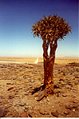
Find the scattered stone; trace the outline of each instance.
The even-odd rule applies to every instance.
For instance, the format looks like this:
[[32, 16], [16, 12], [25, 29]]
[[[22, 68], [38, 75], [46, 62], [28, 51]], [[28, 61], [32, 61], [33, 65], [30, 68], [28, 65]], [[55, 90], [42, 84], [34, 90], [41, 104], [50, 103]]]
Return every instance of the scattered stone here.
[[59, 114], [57, 110], [56, 111], [52, 111], [51, 114], [56, 117], [58, 117]]
[[0, 108], [0, 117], [4, 117], [6, 113], [6, 112], [5, 108], [1, 107]]
[[67, 95], [66, 94], [62, 94], [63, 97], [67, 97]]
[[75, 112], [77, 110], [74, 109], [71, 111]]
[[30, 114], [28, 114], [28, 117], [32, 117], [32, 115]]
[[3, 96], [0, 96], [0, 104], [2, 102]]
[[48, 114], [50, 113], [45, 110], [39, 110], [40, 114], [45, 115], [50, 115]]
[[9, 82], [5, 84], [9, 85], [13, 85], [13, 83]]
[[22, 112], [22, 114], [21, 112], [19, 116], [22, 117], [28, 117], [28, 113], [26, 112]]
[[57, 90], [53, 93], [58, 97], [62, 96], [61, 95], [61, 91], [59, 90]]
[[71, 86], [69, 85], [64, 86], [68, 89], [71, 89]]
[[62, 79], [58, 80], [61, 81], [65, 81]]
[[5, 116], [8, 117], [19, 117], [19, 113], [15, 110], [12, 108], [13, 109], [9, 110]]
[[69, 113], [68, 109], [67, 111], [66, 109], [64, 112], [65, 115], [68, 115]]
[[65, 106], [66, 108], [67, 109], [71, 109], [69, 110], [73, 109], [72, 110], [78, 107], [79, 105], [77, 103], [73, 103]]
[[10, 87], [9, 89], [8, 87], [8, 91], [12, 90], [14, 87]]
[[28, 91], [23, 94], [25, 95], [29, 95], [29, 92]]
[[9, 99], [13, 99], [15, 97], [13, 95], [9, 95]]
[[47, 99], [48, 103], [50, 100], [48, 96]]
[[[6, 65], [5, 63], [4, 68], [0, 68], [0, 107], [4, 105], [6, 109], [8, 111], [5, 115], [5, 109], [3, 108], [0, 109], [0, 116], [3, 117], [44, 117], [79, 117], [79, 84], [79, 69], [78, 67], [68, 66], [68, 67], [58, 64], [55, 66], [54, 75], [54, 84], [55, 82], [54, 91], [54, 95], [51, 96], [53, 97], [47, 97], [43, 99], [43, 97], [45, 97], [44, 94], [41, 94], [39, 99], [38, 95], [40, 92], [44, 90], [38, 88], [41, 84], [42, 86], [44, 73], [43, 70], [43, 66], [33, 65], [33, 68], [30, 67], [32, 66], [28, 64], [28, 66], [23, 64], [19, 65], [21, 64], [10, 64]], [[38, 91], [33, 95], [32, 96], [32, 92], [35, 87], [37, 87], [36, 91]], [[36, 101], [37, 99], [38, 97], [40, 102]], [[15, 79], [17, 80], [12, 80]], [[6, 89], [7, 86], [7, 91]], [[66, 107], [64, 106], [67, 105]], [[77, 67], [77, 71], [76, 69]], [[59, 104], [59, 108], [58, 106]], [[36, 110], [35, 108], [36, 106]], [[76, 102], [73, 102], [74, 101]]]
[[75, 66], [79, 67], [79, 63], [73, 62], [68, 64], [70, 66]]
[[23, 102], [22, 102], [18, 104], [20, 105], [18, 106], [25, 106], [27, 104]]
[[53, 104], [52, 107], [53, 108], [54, 108]]
[[59, 88], [59, 85], [57, 83], [55, 86], [54, 84], [54, 88]]

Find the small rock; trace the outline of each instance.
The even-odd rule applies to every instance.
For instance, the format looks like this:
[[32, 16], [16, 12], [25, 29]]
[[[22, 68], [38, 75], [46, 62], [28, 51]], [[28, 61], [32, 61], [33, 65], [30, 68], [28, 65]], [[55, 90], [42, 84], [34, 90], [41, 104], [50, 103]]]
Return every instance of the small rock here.
[[66, 94], [62, 94], [63, 97], [67, 97], [67, 95]]
[[67, 90], [68, 89], [71, 89], [70, 85], [66, 85]]
[[74, 109], [71, 111], [75, 112], [77, 110]]
[[73, 103], [65, 106], [66, 108], [67, 109], [71, 109], [69, 110], [76, 111], [74, 110], [78, 108], [78, 103]]
[[66, 105], [65, 108], [68, 109], [72, 109], [72, 106], [70, 105]]
[[6, 113], [6, 112], [5, 108], [1, 107], [0, 108], [0, 117], [4, 117]]
[[49, 103], [50, 100], [47, 96], [47, 100]]
[[39, 110], [40, 114], [45, 115], [49, 115], [49, 112], [48, 112], [44, 110], [45, 111], [41, 110], [40, 111]]
[[58, 80], [61, 81], [63, 81], [63, 79]]
[[6, 115], [6, 117], [10, 117], [11, 114], [11, 117], [19, 117], [19, 114], [16, 110], [12, 109], [8, 111]]
[[0, 98], [0, 104], [2, 101], [3, 97], [1, 95]]
[[68, 115], [69, 113], [69, 111], [64, 111], [64, 114]]
[[32, 83], [36, 81], [32, 80], [30, 82]]
[[54, 108], [54, 106], [51, 107]]
[[56, 117], [58, 117], [59, 114], [58, 111], [54, 111], [50, 113], [52, 114], [52, 115]]
[[9, 89], [8, 87], [8, 91], [12, 90], [14, 87], [10, 87]]
[[32, 117], [32, 114], [28, 114], [28, 117]]
[[59, 85], [54, 85], [54, 88], [59, 88]]
[[8, 81], [7, 85], [13, 85], [13, 83], [9, 82]]
[[28, 91], [23, 95], [28, 95], [29, 94]]
[[9, 98], [10, 99], [14, 98], [14, 96], [12, 95], [10, 95]]
[[18, 116], [23, 117], [28, 117], [28, 116], [27, 112], [23, 112]]
[[27, 104], [23, 102], [18, 104], [20, 105], [18, 106], [25, 106]]

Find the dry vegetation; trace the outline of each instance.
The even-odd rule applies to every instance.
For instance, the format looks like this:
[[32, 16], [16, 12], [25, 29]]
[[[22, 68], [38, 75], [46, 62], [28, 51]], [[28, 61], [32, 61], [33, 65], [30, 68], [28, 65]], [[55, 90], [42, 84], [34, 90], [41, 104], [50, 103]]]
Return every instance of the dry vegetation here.
[[[33, 64], [35, 60], [35, 58], [0, 58], [0, 61], [6, 61], [6, 63], [0, 63], [0, 117], [79, 117], [79, 59], [74, 59], [69, 58], [65, 59], [57, 59], [55, 64], [54, 67], [54, 94], [47, 97], [40, 101], [37, 101], [37, 96], [39, 92], [38, 92], [33, 95], [30, 93], [32, 92], [34, 88], [38, 87], [43, 84], [43, 63], [40, 62], [42, 61], [41, 57], [38, 64]], [[18, 61], [19, 63], [19, 64], [17, 63]], [[12, 64], [11, 62], [12, 60]]]

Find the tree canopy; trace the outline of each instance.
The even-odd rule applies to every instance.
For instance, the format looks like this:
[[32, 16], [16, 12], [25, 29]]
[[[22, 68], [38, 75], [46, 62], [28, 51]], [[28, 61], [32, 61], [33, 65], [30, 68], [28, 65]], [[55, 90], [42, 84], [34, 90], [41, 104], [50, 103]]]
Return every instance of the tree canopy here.
[[64, 35], [65, 37], [67, 33], [68, 34], [71, 30], [71, 28], [65, 20], [59, 16], [55, 15], [53, 16], [48, 16], [44, 17], [39, 21], [32, 26], [32, 30], [34, 34], [34, 35], [39, 37], [39, 36], [43, 39], [41, 40], [46, 40], [47, 41], [48, 39], [49, 42], [54, 41], [59, 39], [63, 39]]

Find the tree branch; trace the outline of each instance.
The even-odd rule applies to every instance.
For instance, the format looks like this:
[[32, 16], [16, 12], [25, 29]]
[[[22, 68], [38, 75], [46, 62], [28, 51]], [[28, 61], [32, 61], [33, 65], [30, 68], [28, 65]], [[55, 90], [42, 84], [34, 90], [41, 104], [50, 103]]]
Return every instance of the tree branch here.
[[48, 53], [49, 41], [43, 40], [43, 46], [42, 44], [43, 50], [43, 57], [47, 59], [48, 57]]
[[50, 42], [50, 58], [53, 57], [51, 58], [55, 58], [55, 53], [57, 46], [57, 40], [56, 40], [52, 42]]

